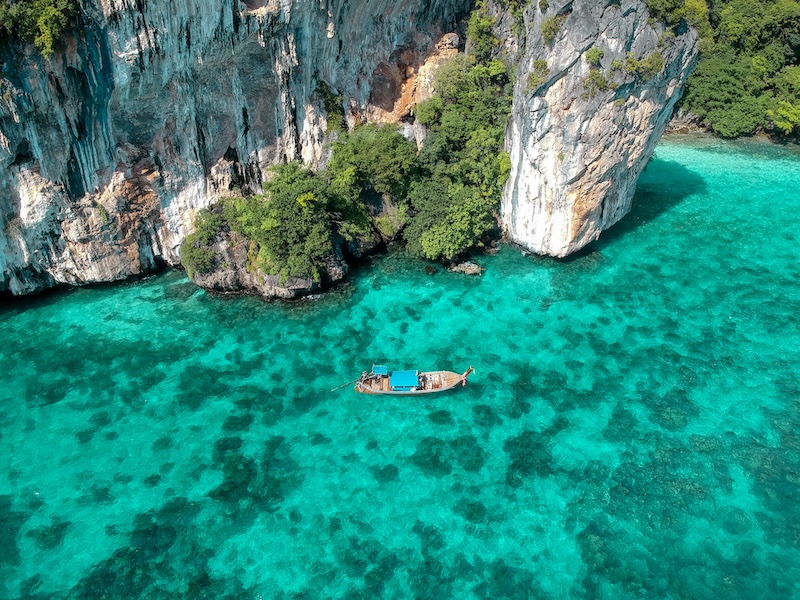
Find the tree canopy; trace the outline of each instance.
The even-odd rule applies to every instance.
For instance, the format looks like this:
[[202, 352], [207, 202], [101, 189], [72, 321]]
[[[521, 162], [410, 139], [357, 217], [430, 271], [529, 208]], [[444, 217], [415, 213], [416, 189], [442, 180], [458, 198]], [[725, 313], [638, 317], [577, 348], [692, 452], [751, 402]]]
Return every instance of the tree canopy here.
[[[338, 132], [327, 169], [316, 174], [296, 163], [275, 167], [262, 195], [225, 199], [222, 221], [215, 212], [201, 211], [196, 219], [197, 230], [181, 248], [184, 261], [190, 271], [207, 271], [216, 264], [212, 241], [225, 226], [249, 240], [249, 267], [283, 276], [310, 276], [318, 280], [335, 244], [378, 233], [386, 240], [402, 236], [412, 254], [435, 260], [452, 260], [487, 242], [496, 225], [495, 215], [511, 164], [503, 148], [504, 128], [510, 111], [512, 87], [505, 63], [491, 57], [499, 44], [491, 32], [492, 20], [481, 2], [468, 25], [467, 54], [460, 54], [438, 70], [435, 80], [435, 95], [415, 108], [415, 118], [429, 130], [421, 148], [401, 135], [396, 125], [361, 125], [348, 132]], [[338, 109], [339, 103], [327, 85], [320, 84], [317, 91], [332, 100], [328, 104]]]
[[334, 144], [332, 158], [329, 165], [330, 174], [335, 179], [347, 171], [352, 169], [356, 184], [362, 188], [369, 188], [380, 194], [385, 194], [395, 197], [404, 197], [410, 179], [416, 171], [416, 146], [398, 133], [396, 126], [381, 126], [369, 124], [358, 127], [351, 133], [342, 135]]
[[[476, 49], [476, 53], [457, 56], [438, 71], [434, 82], [435, 95], [415, 108], [416, 119], [430, 129], [419, 156], [419, 166], [423, 178], [411, 186], [408, 196], [412, 217], [404, 234], [409, 252], [434, 260], [452, 260], [471, 248], [483, 245], [495, 227], [495, 214], [505, 182], [510, 172], [510, 161], [503, 149], [504, 129], [511, 105], [511, 87], [505, 63], [482, 54], [484, 50], [497, 45], [496, 41], [484, 40], [470, 45]], [[485, 29], [474, 25], [487, 17], [472, 17], [470, 31], [482, 36], [488, 35]], [[484, 10], [480, 4], [475, 14]]]
[[699, 28], [702, 35], [700, 62], [688, 81], [684, 107], [702, 117], [716, 133], [726, 137], [734, 137], [764, 130], [783, 135], [797, 135], [800, 131], [800, 70], [800, 0], [713, 0], [706, 4], [706, 0], [646, 0], [652, 12], [673, 25], [678, 25], [682, 18]]
[[224, 214], [230, 228], [250, 240], [250, 263], [268, 274], [278, 274], [284, 280], [289, 276], [310, 277], [318, 282], [326, 259], [333, 253], [332, 226], [328, 212], [330, 197], [329, 188], [322, 178], [297, 163], [290, 163], [273, 167], [273, 176], [264, 186], [265, 194], [241, 198], [230, 198], [225, 201]]
[[50, 56], [53, 52], [55, 43], [65, 31], [70, 21], [78, 12], [77, 0], [4, 0], [0, 6], [0, 47], [5, 39], [22, 39], [33, 43], [43, 56]]

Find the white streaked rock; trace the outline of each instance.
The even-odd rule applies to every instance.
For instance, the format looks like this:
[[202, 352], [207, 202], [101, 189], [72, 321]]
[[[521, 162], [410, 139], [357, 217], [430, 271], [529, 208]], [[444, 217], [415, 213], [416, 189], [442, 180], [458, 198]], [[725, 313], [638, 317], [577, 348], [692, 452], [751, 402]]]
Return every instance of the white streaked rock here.
[[[506, 143], [513, 167], [502, 200], [501, 221], [509, 239], [539, 254], [564, 257], [587, 245], [629, 212], [638, 178], [653, 153], [697, 59], [697, 33], [690, 29], [673, 39], [662, 24], [652, 22], [643, 1], [623, 0], [621, 4], [585, 2], [551, 2], [547, 12], [542, 12], [534, 1], [525, 12], [527, 30], [526, 51], [519, 59], [512, 117], [507, 128]], [[666, 67], [655, 78], [644, 80], [622, 70], [610, 71], [613, 60], [624, 62], [629, 51], [639, 60], [657, 51], [665, 58]], [[616, 87], [586, 98], [584, 82], [591, 70], [584, 55], [593, 46], [604, 51], [600, 69]], [[550, 46], [541, 38], [542, 21], [562, 13], [562, 27]], [[527, 85], [536, 60], [546, 60], [549, 68], [540, 85]]]

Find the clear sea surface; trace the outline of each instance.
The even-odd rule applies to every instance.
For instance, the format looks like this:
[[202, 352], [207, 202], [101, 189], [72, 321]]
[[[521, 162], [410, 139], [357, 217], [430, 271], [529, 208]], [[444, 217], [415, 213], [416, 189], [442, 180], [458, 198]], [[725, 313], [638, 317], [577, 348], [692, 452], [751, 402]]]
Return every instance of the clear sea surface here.
[[[0, 598], [488, 598], [800, 598], [800, 152], [761, 142], [728, 143], [702, 137], [664, 140], [641, 180], [632, 214], [601, 238], [594, 250], [567, 261], [534, 258], [506, 245], [498, 255], [476, 258], [487, 269], [481, 277], [425, 272], [425, 264], [395, 252], [354, 272], [349, 283], [318, 299], [292, 304], [268, 304], [252, 298], [225, 299], [207, 295], [176, 271], [133, 283], [61, 292], [0, 307]], [[422, 398], [364, 396], [344, 385], [375, 362], [398, 368], [476, 370], [465, 389]]]

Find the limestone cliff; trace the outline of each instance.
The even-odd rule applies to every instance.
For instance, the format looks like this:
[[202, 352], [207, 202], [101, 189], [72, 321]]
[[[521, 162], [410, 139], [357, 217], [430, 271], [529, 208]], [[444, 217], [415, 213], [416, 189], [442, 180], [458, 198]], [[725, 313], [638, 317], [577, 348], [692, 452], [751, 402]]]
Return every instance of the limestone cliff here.
[[147, 0], [83, 0], [76, 30], [53, 57], [45, 60], [30, 48], [6, 48], [0, 58], [0, 290], [22, 295], [61, 283], [77, 284], [115, 280], [154, 269], [159, 263], [178, 264], [180, 243], [191, 230], [195, 212], [235, 188], [257, 191], [267, 166], [298, 157], [313, 165], [321, 156], [326, 127], [323, 99], [317, 92], [320, 80], [344, 99], [351, 124], [375, 106], [390, 114], [400, 86], [469, 8], [469, 0], [358, 0], [188, 0], [176, 3]]
[[519, 60], [512, 115], [505, 140], [511, 157], [512, 169], [501, 203], [502, 222], [509, 238], [537, 253], [563, 257], [585, 246], [629, 212], [637, 181], [665, 129], [697, 58], [697, 33], [690, 28], [675, 33], [651, 18], [643, 2], [636, 0], [616, 2], [533, 2], [524, 13], [527, 39]]
[[[191, 230], [195, 212], [235, 189], [257, 191], [269, 165], [298, 157], [313, 166], [323, 159], [327, 123], [322, 81], [341, 100], [349, 125], [364, 119], [397, 120], [428, 93], [431, 66], [455, 50], [452, 32], [471, 7], [471, 0], [186, 0], [178, 3], [149, 0], [81, 0], [81, 14], [75, 30], [52, 58], [43, 58], [29, 47], [5, 48], [0, 55], [0, 293], [26, 294], [61, 283], [76, 284], [115, 280], [152, 270], [161, 264], [179, 264], [179, 245]], [[525, 11], [525, 40], [511, 34], [513, 18], [498, 12], [498, 27], [508, 26], [503, 49], [519, 62], [513, 112], [506, 137], [513, 168], [502, 203], [502, 220], [511, 238], [538, 252], [563, 256], [589, 242], [628, 211], [637, 178], [658, 140], [695, 58], [695, 34], [689, 31], [672, 38], [650, 21], [642, 0], [554, 2], [532, 2]], [[585, 54], [592, 46], [604, 50], [599, 70], [617, 86], [588, 97], [584, 83], [591, 73]], [[658, 50], [666, 64], [654, 77], [642, 77], [634, 68], [611, 71], [612, 61], [642, 60]], [[552, 41], [541, 36], [544, 22], [559, 25]]]

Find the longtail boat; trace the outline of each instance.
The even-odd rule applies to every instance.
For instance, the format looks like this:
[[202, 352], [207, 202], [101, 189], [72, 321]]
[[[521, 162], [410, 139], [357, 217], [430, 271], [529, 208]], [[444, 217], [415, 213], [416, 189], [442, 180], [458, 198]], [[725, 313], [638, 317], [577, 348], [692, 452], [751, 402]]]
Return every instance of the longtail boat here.
[[365, 371], [354, 387], [357, 392], [371, 394], [402, 395], [413, 395], [437, 393], [453, 389], [461, 385], [465, 387], [468, 375], [475, 370], [470, 366], [463, 374], [447, 371], [427, 371], [405, 370], [389, 372], [387, 367], [383, 365], [374, 365], [369, 373]]

